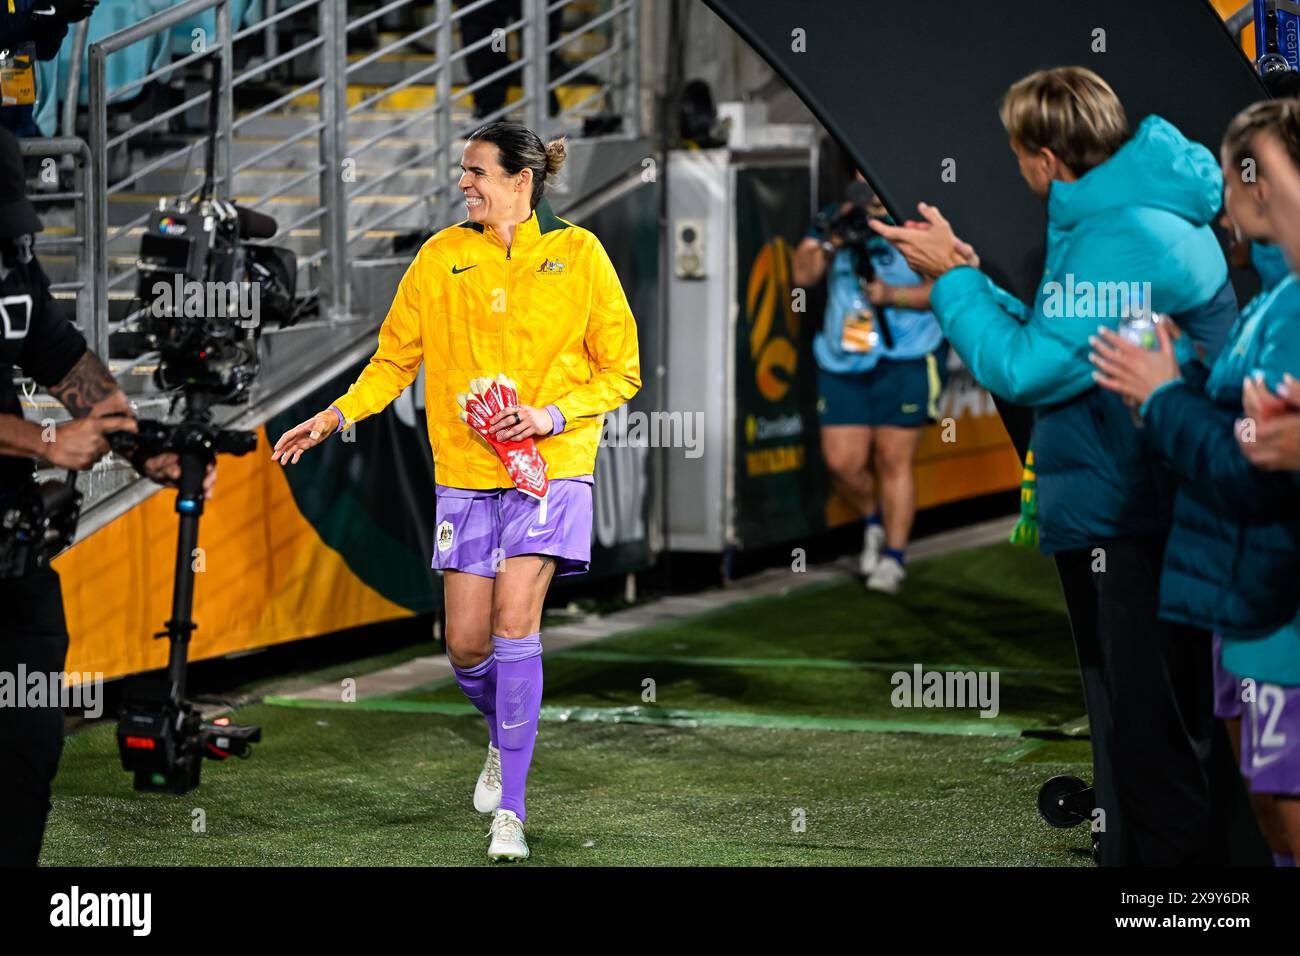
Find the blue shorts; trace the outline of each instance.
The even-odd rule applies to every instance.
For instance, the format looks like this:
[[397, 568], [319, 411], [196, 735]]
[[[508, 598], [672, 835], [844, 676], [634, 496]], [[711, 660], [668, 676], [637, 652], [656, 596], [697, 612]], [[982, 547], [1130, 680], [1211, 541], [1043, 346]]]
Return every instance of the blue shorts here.
[[872, 370], [862, 373], [836, 373], [817, 368], [819, 422], [823, 426], [848, 425], [878, 427], [922, 427], [939, 420], [938, 402], [948, 377], [947, 367], [948, 345], [944, 343], [934, 351], [916, 359], [900, 360], [881, 358]]
[[593, 516], [593, 485], [581, 479], [552, 479], [544, 503], [513, 488], [480, 490], [439, 487], [437, 493], [433, 569], [456, 570], [494, 579], [503, 559], [528, 554], [546, 555], [556, 561], [556, 576], [580, 574], [589, 571]]

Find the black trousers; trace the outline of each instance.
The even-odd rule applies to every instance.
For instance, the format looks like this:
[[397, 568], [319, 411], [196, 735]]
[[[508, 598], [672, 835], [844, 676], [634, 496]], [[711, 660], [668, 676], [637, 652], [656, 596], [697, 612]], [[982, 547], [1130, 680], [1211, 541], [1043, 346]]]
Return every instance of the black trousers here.
[[1101, 843], [1101, 865], [1154, 866], [1218, 865], [1229, 862], [1229, 817], [1236, 792], [1242, 790], [1223, 731], [1214, 717], [1209, 632], [1157, 618], [1159, 582], [1165, 542], [1163, 537], [1103, 540], [1094, 547], [1059, 553], [1056, 557], [1069, 612], [1089, 717], [1097, 804], [1105, 814]]
[[[33, 866], [37, 863], [50, 803], [50, 788], [57, 771], [63, 745], [64, 715], [57, 703], [53, 707], [0, 706], [0, 866]], [[60, 585], [56, 572], [46, 571], [20, 578], [0, 579], [0, 671], [16, 678], [20, 663], [28, 673], [56, 673], [64, 671], [68, 642]]]
[[[460, 22], [462, 44], [466, 47], [491, 35], [494, 31], [522, 17], [522, 0], [495, 0], [464, 15]], [[484, 117], [504, 106], [509, 86], [513, 84], [522, 84], [522, 66], [518, 66], [486, 84], [474, 93], [475, 117]], [[471, 84], [507, 65], [506, 54], [492, 50], [492, 44], [486, 44], [464, 56]], [[559, 38], [563, 28], [563, 8], [548, 14], [548, 43], [553, 43]], [[559, 51], [552, 51], [548, 58], [550, 79], [564, 75], [567, 69]], [[554, 116], [559, 114], [558, 99], [553, 89], [548, 96], [548, 116]], [[463, 0], [461, 6], [470, 1]]]

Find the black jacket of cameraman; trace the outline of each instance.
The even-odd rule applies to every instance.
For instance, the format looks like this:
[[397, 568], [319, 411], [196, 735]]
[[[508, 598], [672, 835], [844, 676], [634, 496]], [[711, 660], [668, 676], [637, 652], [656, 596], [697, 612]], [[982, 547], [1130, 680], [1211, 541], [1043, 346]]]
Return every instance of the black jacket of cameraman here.
[[[49, 808], [50, 785], [56, 773], [63, 742], [63, 712], [57, 707], [0, 707], [0, 865], [35, 865]], [[45, 388], [62, 380], [86, 351], [85, 340], [57, 310], [49, 293], [49, 282], [33, 258], [26, 263], [9, 261], [0, 267], [5, 273], [0, 282], [0, 405], [0, 414], [21, 416], [22, 410], [14, 381], [15, 364]], [[64, 671], [68, 640], [59, 580], [54, 570], [44, 569], [21, 577], [0, 579], [0, 671], [16, 675], [20, 666], [30, 673], [52, 674]], [[0, 455], [0, 504], [32, 481], [33, 460]], [[13, 240], [0, 239], [0, 247], [9, 247], [0, 255], [9, 256]]]
[[[8, 259], [0, 265], [0, 357], [0, 414], [22, 416], [23, 412], [18, 388], [15, 384], [15, 366], [42, 388], [48, 389], [64, 379], [88, 349], [85, 339], [65, 316], [51, 295], [49, 280], [34, 255], [26, 263], [12, 259], [15, 240], [0, 238], [0, 260]], [[0, 455], [0, 495], [31, 480], [34, 464], [32, 459]]]
[[[49, 282], [32, 252], [32, 236], [41, 229], [39, 220], [25, 197], [21, 158], [16, 141], [6, 130], [0, 130], [0, 415], [23, 417], [20, 397], [14, 382], [16, 366], [45, 389], [64, 381], [86, 353], [86, 341], [61, 312], [50, 293]], [[49, 805], [50, 785], [56, 773], [63, 741], [63, 711], [57, 707], [0, 706], [0, 865], [32, 865], [37, 861]], [[17, 577], [0, 578], [0, 671], [16, 676], [20, 667], [29, 673], [51, 674], [64, 671], [68, 639], [59, 580], [55, 571], [47, 569]], [[0, 513], [7, 499], [33, 481], [34, 459], [0, 455]]]

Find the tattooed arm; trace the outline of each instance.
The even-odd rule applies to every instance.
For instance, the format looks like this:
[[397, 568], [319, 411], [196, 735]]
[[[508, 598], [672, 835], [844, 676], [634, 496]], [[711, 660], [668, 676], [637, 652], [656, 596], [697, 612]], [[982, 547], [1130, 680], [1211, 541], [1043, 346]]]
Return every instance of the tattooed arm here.
[[35, 444], [18, 453], [37, 457], [56, 467], [78, 470], [86, 470], [110, 451], [105, 432], [136, 430], [135, 417], [124, 394], [98, 357], [87, 349], [60, 381], [48, 388], [49, 393], [63, 404], [74, 420], [48, 429], [27, 422], [35, 432], [27, 431], [26, 437], [35, 437]]
[[59, 400], [75, 419], [88, 416], [123, 415], [134, 417], [125, 395], [97, 355], [87, 350], [63, 379], [48, 390], [51, 396]]

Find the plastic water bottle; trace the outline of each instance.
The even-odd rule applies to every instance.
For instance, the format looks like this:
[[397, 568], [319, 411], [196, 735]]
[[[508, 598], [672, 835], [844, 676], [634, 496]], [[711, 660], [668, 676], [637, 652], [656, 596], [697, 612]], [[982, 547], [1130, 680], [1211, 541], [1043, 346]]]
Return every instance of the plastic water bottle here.
[[840, 346], [843, 351], [853, 353], [865, 353], [874, 350], [880, 343], [880, 312], [868, 299], [860, 283], [856, 283], [858, 287], [851, 299], [848, 310], [843, 317]]
[[[1135, 290], [1128, 295], [1127, 307], [1119, 322], [1118, 333], [1121, 337], [1139, 347], [1151, 351], [1159, 351], [1160, 341], [1157, 332], [1157, 325], [1166, 317], [1152, 311], [1139, 292]], [[1130, 413], [1135, 427], [1142, 428], [1143, 424], [1138, 408], [1130, 406]]]

